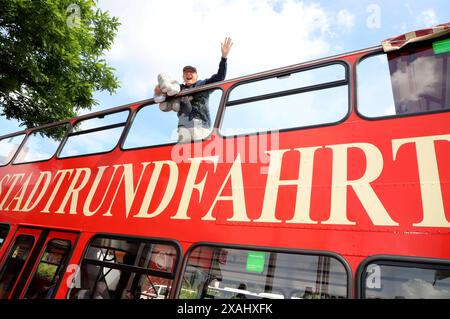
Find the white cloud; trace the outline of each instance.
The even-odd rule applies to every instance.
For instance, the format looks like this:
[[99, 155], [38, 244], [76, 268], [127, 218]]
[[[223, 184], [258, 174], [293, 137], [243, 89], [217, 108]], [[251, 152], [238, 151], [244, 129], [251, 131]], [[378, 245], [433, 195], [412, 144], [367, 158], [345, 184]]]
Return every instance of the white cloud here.
[[423, 27], [430, 27], [434, 26], [438, 24], [438, 18], [436, 13], [435, 10], [430, 8], [421, 12], [420, 13], [417, 18], [417, 22], [418, 26]]
[[[140, 0], [128, 1], [107, 1], [101, 0], [98, 7], [110, 11], [111, 15], [119, 17], [121, 25], [112, 50], [107, 55], [107, 60], [117, 69], [122, 85], [118, 93], [128, 95], [132, 101], [151, 97], [157, 74], [161, 72], [167, 72], [181, 81], [181, 68], [187, 64], [197, 65], [200, 78], [208, 77], [217, 71], [220, 54], [220, 43], [227, 36], [232, 37], [234, 45], [229, 57], [227, 79], [301, 62], [317, 57], [326, 55], [330, 48], [327, 38], [330, 34], [330, 17], [320, 5], [312, 3], [308, 4], [292, 0], [277, 2], [270, 0], [225, 1], [221, 0], [153, 1]], [[353, 17], [345, 10], [341, 10], [338, 23], [347, 27], [353, 26]]]
[[344, 9], [342, 10], [341, 10], [337, 13], [336, 17], [338, 25], [342, 26], [348, 31], [352, 30], [355, 24], [355, 16], [351, 14], [348, 10]]
[[[440, 77], [435, 75], [440, 73], [439, 71], [442, 67], [433, 59], [426, 57], [420, 57], [409, 63], [408, 68], [414, 71], [414, 74], [420, 75], [412, 81], [410, 73], [405, 71], [402, 64], [400, 64], [401, 68], [398, 69], [391, 77], [392, 86], [398, 88], [403, 88], [399, 92], [397, 99], [398, 102], [407, 104], [420, 101], [424, 96], [431, 95], [435, 92], [441, 79]], [[414, 83], [413, 90], [408, 87], [413, 85], [407, 83]]]
[[438, 299], [443, 299], [448, 298], [450, 291], [443, 289], [439, 289], [435, 287], [430, 283], [421, 279], [413, 279], [401, 284], [402, 291], [402, 295], [409, 299], [419, 299], [423, 298]]

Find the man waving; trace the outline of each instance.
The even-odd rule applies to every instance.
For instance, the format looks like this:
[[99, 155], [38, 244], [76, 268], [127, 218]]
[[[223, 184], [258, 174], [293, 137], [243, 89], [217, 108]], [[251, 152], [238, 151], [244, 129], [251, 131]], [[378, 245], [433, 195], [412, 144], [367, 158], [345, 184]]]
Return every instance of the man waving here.
[[[209, 109], [209, 92], [196, 93], [192, 96], [186, 96], [181, 99], [181, 106], [178, 115], [179, 120], [178, 127], [179, 142], [186, 142], [196, 140], [200, 140], [208, 136], [211, 130], [211, 121]], [[220, 60], [218, 72], [207, 79], [198, 80], [197, 70], [194, 66], [188, 65], [183, 68], [183, 84], [181, 84], [181, 90], [189, 89], [225, 80], [227, 69], [227, 61], [228, 55], [233, 45], [231, 38], [227, 37], [221, 45], [221, 51], [222, 55]]]

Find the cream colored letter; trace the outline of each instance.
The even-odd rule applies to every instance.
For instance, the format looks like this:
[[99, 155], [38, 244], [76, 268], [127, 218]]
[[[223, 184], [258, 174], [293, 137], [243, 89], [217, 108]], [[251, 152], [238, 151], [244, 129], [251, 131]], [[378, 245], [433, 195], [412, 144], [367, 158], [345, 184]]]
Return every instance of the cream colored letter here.
[[72, 174], [74, 170], [75, 169], [67, 169], [65, 170], [58, 170], [55, 176], [56, 179], [58, 175], [60, 175], [51, 195], [45, 207], [41, 212], [44, 213], [49, 213], [50, 206], [51, 206], [53, 202], [55, 197], [59, 190], [63, 181], [67, 174], [69, 175], [69, 179]]
[[194, 190], [197, 190], [199, 193], [199, 200], [201, 200], [207, 176], [207, 172], [204, 177], [200, 182], [196, 183], [196, 180], [200, 165], [204, 161], [211, 161], [214, 165], [214, 171], [216, 170], [218, 161], [218, 156], [212, 156], [210, 157], [204, 157], [190, 158], [189, 160], [191, 163], [185, 185], [180, 202], [176, 215], [175, 215], [170, 218], [175, 219], [189, 219], [187, 213], [191, 197]]
[[[218, 200], [231, 200], [233, 203], [233, 217], [227, 220], [229, 221], [240, 222], [247, 222], [251, 221], [247, 216], [245, 200], [244, 187], [242, 171], [242, 164], [240, 154], [238, 154], [232, 166], [219, 191], [217, 196], [213, 202], [208, 213], [201, 220], [216, 220], [212, 215], [213, 210]], [[221, 195], [223, 190], [229, 179], [231, 179], [232, 195], [226, 196]]]
[[[380, 175], [383, 169], [383, 158], [379, 149], [374, 145], [367, 143], [355, 143], [353, 144], [345, 144], [328, 146], [333, 152], [332, 188], [331, 193], [331, 210], [329, 219], [321, 224], [342, 225], [353, 225], [356, 223], [348, 220], [347, 213], [347, 192], [348, 186], [352, 187], [362, 204], [374, 225], [381, 226], [395, 226], [399, 224], [393, 221], [374, 191], [370, 183], [377, 179]], [[366, 170], [363, 176], [359, 179], [349, 181], [347, 177], [348, 163], [348, 150], [351, 148], [358, 148], [364, 152], [366, 159]]]
[[[79, 197], [79, 193], [86, 185], [89, 179], [92, 171], [88, 168], [77, 168], [75, 174], [63, 200], [59, 208], [55, 213], [62, 214], [66, 213], [64, 211], [65, 207], [71, 198], [70, 214], [76, 214], [78, 198]], [[84, 171], [84, 177], [82, 181], [78, 187], [76, 186], [80, 177]]]
[[[173, 196], [178, 182], [178, 177], [179, 173], [177, 164], [173, 161], [158, 161], [154, 162], [155, 166], [144, 197], [139, 213], [133, 216], [139, 218], [152, 218], [157, 216], [166, 208]], [[162, 168], [165, 164], [170, 168], [169, 178], [163, 197], [159, 205], [155, 211], [151, 213], [148, 212], [149, 207], [158, 181], [161, 174]]]
[[[8, 198], [18, 182], [22, 180], [25, 175], [24, 173], [20, 174], [14, 174], [11, 178], [11, 184], [7, 192], [0, 205], [0, 210], [3, 210], [3, 206], [4, 206]], [[7, 176], [4, 176], [2, 180], [3, 182], [3, 179]]]
[[315, 151], [322, 147], [310, 147], [308, 148], [298, 148], [293, 150], [300, 153], [300, 161], [298, 178], [293, 180], [281, 180], [281, 169], [283, 161], [283, 157], [286, 152], [290, 151], [289, 149], [281, 150], [274, 150], [265, 152], [270, 156], [270, 162], [261, 217], [254, 222], [271, 222], [269, 223], [282, 222], [276, 216], [276, 207], [278, 196], [278, 191], [280, 186], [292, 185], [297, 187], [294, 217], [286, 223], [318, 224], [316, 221], [311, 220], [310, 215], [311, 190], [312, 186], [313, 167]]
[[[84, 204], [83, 210], [83, 214], [88, 217], [92, 216], [97, 213], [102, 206], [108, 193], [118, 167], [119, 166], [115, 166], [113, 173], [109, 181], [108, 185], [106, 189], [101, 189], [103, 196], [101, 201], [97, 208], [91, 211], [90, 208], [93, 199], [97, 192], [99, 184], [102, 178], [105, 171], [110, 166], [100, 166], [96, 175]], [[111, 215], [103, 215], [106, 216], [113, 216]]]
[[450, 223], [446, 218], [444, 208], [438, 168], [434, 141], [450, 141], [450, 135], [440, 135], [438, 136], [421, 137], [392, 140], [393, 148], [393, 158], [396, 159], [397, 153], [400, 147], [406, 144], [415, 143], [419, 174], [422, 199], [423, 213], [423, 220], [419, 223], [412, 225], [419, 227], [450, 227]]
[[142, 170], [136, 187], [134, 187], [134, 181], [133, 166], [132, 164], [114, 165], [114, 168], [118, 167], [123, 166], [124, 170], [122, 174], [116, 189], [113, 199], [111, 200], [111, 204], [107, 212], [102, 216], [108, 216], [112, 215], [111, 210], [116, 198], [118, 191], [123, 180], [125, 179], [125, 191], [126, 217], [128, 218], [129, 214], [137, 192], [141, 183], [144, 173], [147, 167], [151, 162], [142, 162]]
[[[40, 202], [47, 190], [50, 184], [51, 180], [51, 172], [49, 171], [42, 171], [44, 172], [40, 172], [40, 175], [34, 187], [25, 204], [21, 209], [21, 211], [26, 212], [28, 212], [34, 209]], [[45, 182], [39, 194], [33, 204], [30, 206], [31, 202], [42, 182], [45, 177]]]
[[23, 199], [33, 174], [31, 173], [26, 180], [25, 183], [22, 184], [21, 187], [14, 197], [4, 209], [5, 211], [9, 211], [9, 208], [14, 201], [17, 201], [15, 208], [12, 210], [17, 212], [22, 204]]
[[7, 175], [4, 175], [2, 179], [0, 181], [0, 196], [2, 192], [2, 186], [5, 179], [6, 179], [6, 183], [7, 181], [8, 183], [11, 176], [9, 174], [5, 174]]

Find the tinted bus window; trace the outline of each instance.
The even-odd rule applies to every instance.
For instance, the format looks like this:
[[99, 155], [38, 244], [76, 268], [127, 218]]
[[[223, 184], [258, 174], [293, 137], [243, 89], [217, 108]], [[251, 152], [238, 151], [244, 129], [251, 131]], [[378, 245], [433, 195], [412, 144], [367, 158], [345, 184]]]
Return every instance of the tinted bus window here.
[[81, 287], [72, 289], [70, 293], [70, 298], [75, 299], [166, 299], [169, 295], [171, 289], [179, 253], [175, 247], [170, 244], [155, 243], [147, 240], [129, 239], [120, 239], [104, 237], [98, 237], [90, 245], [81, 266], [80, 276], [77, 281]]
[[195, 248], [190, 254], [184, 274], [179, 297], [183, 299], [260, 299], [264, 298], [277, 299], [308, 299], [331, 298], [347, 298], [347, 289], [348, 275], [345, 267], [336, 259], [326, 256], [309, 255], [290, 253], [281, 253], [269, 251], [253, 251], [249, 250], [211, 247], [204, 246]]
[[129, 111], [127, 110], [121, 112], [105, 115], [95, 118], [80, 121], [75, 124], [73, 130], [70, 134], [62, 150], [59, 155], [60, 158], [106, 152], [111, 151], [117, 145], [129, 115]]
[[334, 123], [340, 121], [349, 113], [349, 94], [345, 66], [338, 64], [309, 70], [241, 85], [232, 90], [225, 112], [220, 131], [222, 135], [226, 136], [304, 127]]
[[364, 116], [373, 118], [409, 114], [425, 113], [432, 111], [450, 110], [450, 51], [439, 53], [433, 47], [432, 43], [418, 45], [396, 52], [368, 57], [360, 62], [358, 68], [358, 111]]
[[53, 239], [48, 244], [37, 267], [34, 275], [25, 295], [25, 299], [49, 299], [53, 297], [56, 291], [57, 285], [62, 277], [62, 273], [65, 269], [65, 265], [71, 248], [71, 243], [68, 241], [57, 239]]
[[0, 167], [9, 163], [20, 146], [25, 136], [25, 134], [21, 134], [23, 135], [19, 135], [2, 139], [0, 141]]
[[0, 225], [0, 248], [1, 248], [9, 232], [9, 225], [1, 224]]
[[370, 263], [363, 271], [362, 282], [362, 298], [371, 299], [450, 299], [450, 265], [445, 266], [428, 264], [416, 264], [404, 262], [387, 263], [387, 262]]
[[[149, 146], [168, 144], [175, 143], [179, 140], [178, 129], [179, 119], [176, 112], [172, 111], [168, 112], [161, 112], [158, 103], [141, 108], [138, 112], [133, 122], [123, 146], [124, 149], [130, 149]], [[197, 93], [192, 95], [191, 104], [196, 105], [196, 100], [202, 99], [207, 108], [210, 120], [210, 125], [201, 136], [193, 137], [193, 140], [200, 140], [206, 137], [210, 134], [212, 126], [216, 117], [222, 94], [221, 89]]]
[[18, 236], [8, 257], [5, 264], [3, 266], [2, 271], [0, 275], [0, 299], [7, 299], [9, 296], [17, 279], [21, 272], [26, 262], [34, 243], [34, 237], [23, 235]]
[[67, 128], [67, 124], [52, 127], [39, 130], [32, 133], [28, 136], [24, 144], [21, 148], [14, 162], [15, 163], [23, 163], [47, 160], [53, 157], [61, 142], [64, 138]]

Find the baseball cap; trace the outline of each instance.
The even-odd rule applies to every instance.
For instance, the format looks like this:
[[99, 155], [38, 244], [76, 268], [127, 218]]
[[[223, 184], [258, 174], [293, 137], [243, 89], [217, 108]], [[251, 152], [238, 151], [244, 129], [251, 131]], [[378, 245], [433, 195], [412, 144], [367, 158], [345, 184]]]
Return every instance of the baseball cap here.
[[192, 71], [196, 73], [197, 73], [197, 69], [194, 67], [190, 65], [187, 65], [189, 66], [185, 66], [183, 69], [183, 72], [188, 71]]

